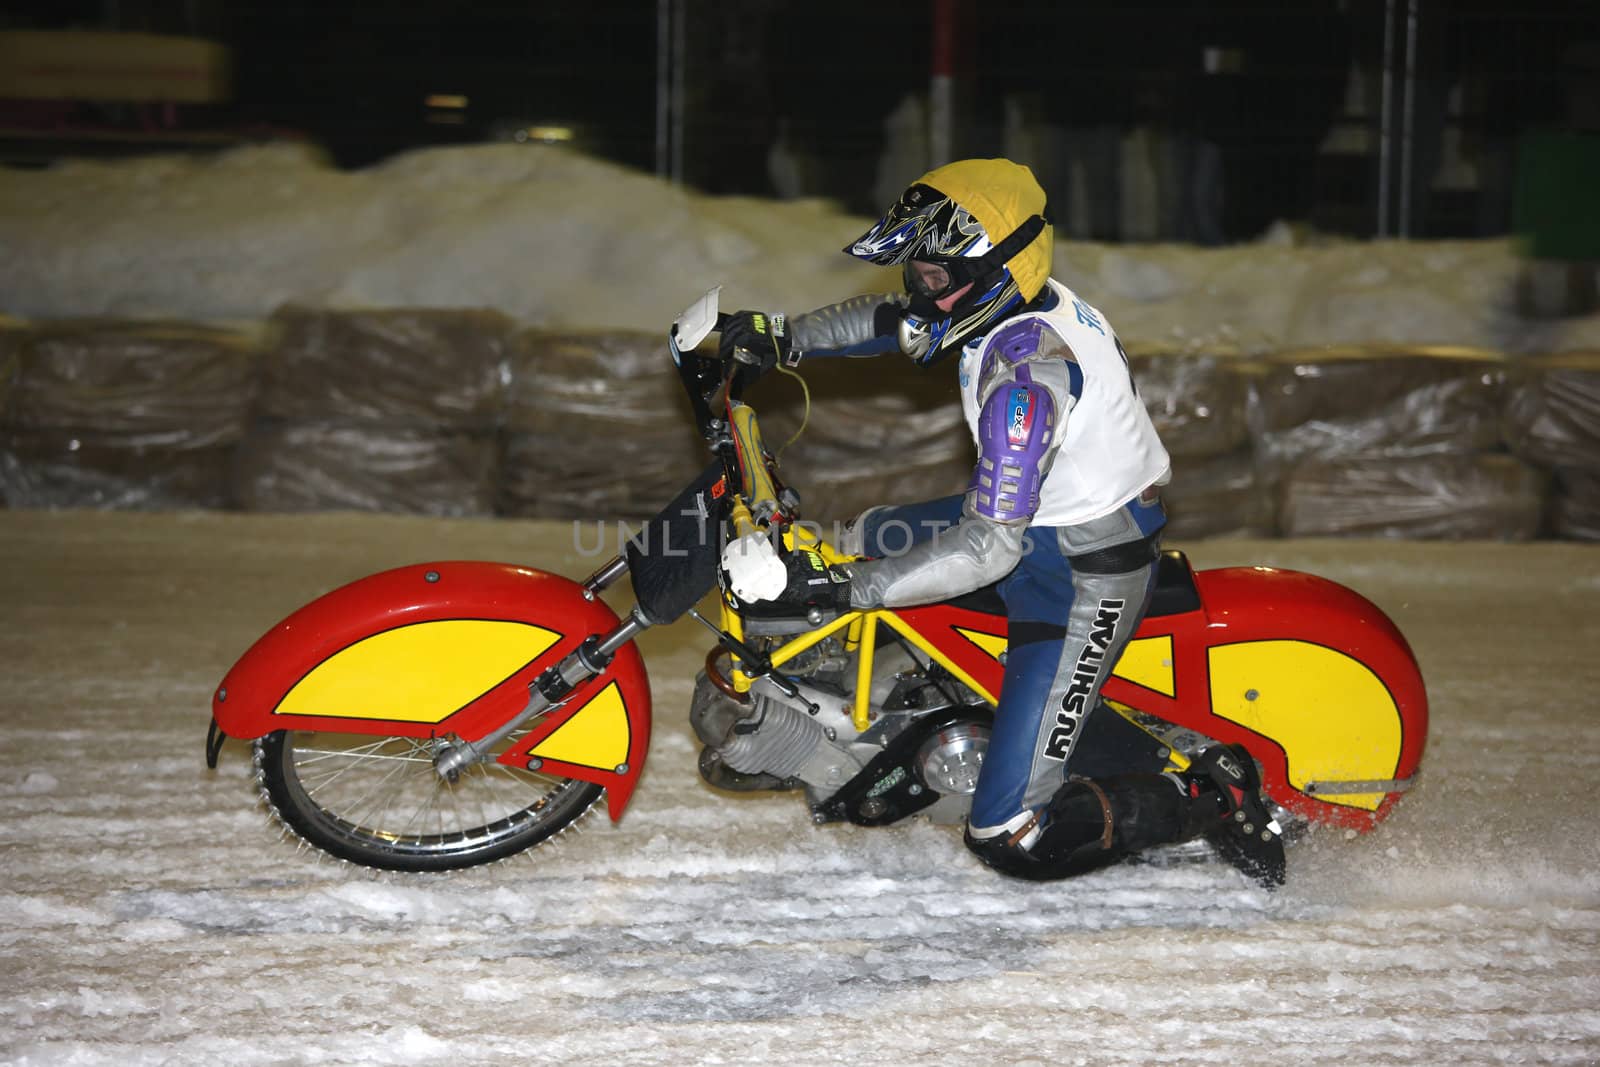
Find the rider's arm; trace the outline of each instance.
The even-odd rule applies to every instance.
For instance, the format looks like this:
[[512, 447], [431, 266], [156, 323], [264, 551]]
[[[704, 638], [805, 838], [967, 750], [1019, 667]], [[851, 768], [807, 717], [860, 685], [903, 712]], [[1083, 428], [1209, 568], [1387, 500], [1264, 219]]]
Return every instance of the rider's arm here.
[[795, 357], [870, 356], [899, 351], [897, 336], [898, 322], [909, 300], [904, 294], [864, 294], [793, 317], [789, 324]]
[[1018, 364], [985, 387], [979, 423], [979, 462], [963, 506], [962, 520], [954, 527], [896, 557], [844, 565], [852, 581], [851, 602], [855, 608], [900, 607], [949, 599], [1004, 578], [1022, 558], [1024, 534], [1038, 506], [1038, 492], [1059, 448], [1067, 415], [1076, 399], [1074, 364], [1065, 358]]
[[916, 545], [900, 555], [839, 566], [851, 578], [851, 606], [856, 609], [895, 608], [935, 602], [958, 596], [999, 580], [1020, 562], [1026, 521], [998, 523], [972, 513], [970, 492], [959, 523]]

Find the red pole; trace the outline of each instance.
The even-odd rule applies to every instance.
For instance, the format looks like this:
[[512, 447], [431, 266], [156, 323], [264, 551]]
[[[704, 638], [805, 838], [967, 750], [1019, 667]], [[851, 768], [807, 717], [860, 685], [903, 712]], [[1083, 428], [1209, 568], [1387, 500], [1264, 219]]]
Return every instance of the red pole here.
[[932, 0], [932, 58], [931, 73], [933, 77], [954, 76], [957, 47], [957, 31], [956, 27], [958, 0]]
[[958, 81], [970, 73], [970, 50], [966, 45], [973, 25], [971, 0], [932, 0], [931, 61], [929, 97], [929, 146], [932, 166], [939, 166], [954, 159], [958, 144]]

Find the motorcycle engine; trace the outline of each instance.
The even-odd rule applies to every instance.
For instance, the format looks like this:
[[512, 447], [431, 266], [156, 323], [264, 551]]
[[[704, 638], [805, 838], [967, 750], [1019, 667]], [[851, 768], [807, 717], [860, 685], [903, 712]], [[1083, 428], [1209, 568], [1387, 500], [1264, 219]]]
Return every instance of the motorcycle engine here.
[[758, 680], [741, 703], [700, 675], [690, 715], [694, 730], [705, 745], [700, 766], [702, 776], [715, 787], [737, 790], [805, 789], [816, 821], [846, 820], [876, 826], [919, 812], [938, 822], [958, 822], [966, 814], [988, 742], [990, 711], [958, 704], [947, 687], [935, 687], [917, 676], [890, 672], [883, 687], [875, 686], [873, 724], [859, 734], [854, 727], [849, 699], [824, 669], [806, 678], [789, 677], [800, 691], [801, 701], [784, 695], [769, 680]]
[[[825, 795], [838, 789], [863, 769], [867, 757], [852, 751], [856, 733], [840, 697], [808, 684], [799, 685], [802, 696], [818, 708], [817, 715], [777, 691], [771, 684], [759, 680], [746, 695], [748, 702], [742, 704], [718, 690], [702, 674], [698, 683], [690, 718], [697, 735], [730, 774], [706, 775], [714, 786], [736, 789], [780, 789], [802, 784]], [[702, 774], [706, 773], [708, 760], [702, 759]]]

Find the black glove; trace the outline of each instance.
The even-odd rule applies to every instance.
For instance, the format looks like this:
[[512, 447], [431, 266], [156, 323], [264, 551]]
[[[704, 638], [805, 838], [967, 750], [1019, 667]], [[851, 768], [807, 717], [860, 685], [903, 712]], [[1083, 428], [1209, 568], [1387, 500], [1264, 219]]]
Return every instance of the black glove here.
[[756, 367], [762, 374], [781, 362], [788, 363], [791, 352], [791, 341], [788, 335], [786, 319], [782, 313], [771, 314], [752, 311], [740, 311], [733, 314], [721, 330], [719, 345], [719, 358], [726, 359], [731, 357]]
[[828, 566], [816, 551], [808, 549], [797, 549], [788, 556], [785, 562], [788, 577], [785, 589], [776, 598], [743, 603], [743, 612], [751, 617], [781, 618], [805, 616], [814, 609], [837, 616], [851, 610], [850, 594], [851, 582], [847, 573], [840, 568]]

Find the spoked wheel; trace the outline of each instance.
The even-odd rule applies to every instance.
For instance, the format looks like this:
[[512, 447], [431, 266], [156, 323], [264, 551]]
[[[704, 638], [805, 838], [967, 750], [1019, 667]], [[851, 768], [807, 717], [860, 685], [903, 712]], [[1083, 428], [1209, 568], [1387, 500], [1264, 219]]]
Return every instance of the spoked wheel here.
[[255, 774], [280, 819], [306, 841], [340, 858], [374, 868], [411, 871], [436, 871], [462, 868], [497, 860], [538, 844], [572, 823], [592, 805], [602, 791], [599, 785], [484, 761], [469, 767], [452, 783], [435, 773], [431, 743], [426, 739], [280, 730], [255, 741]]

